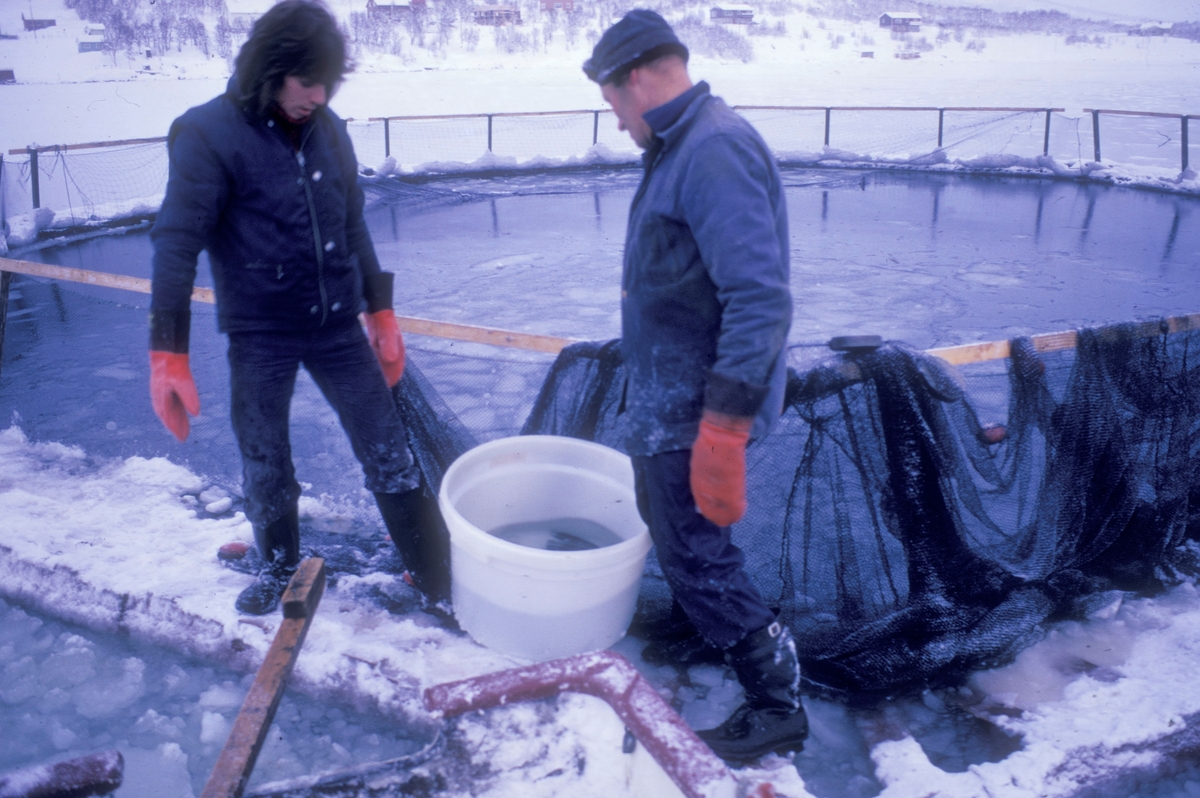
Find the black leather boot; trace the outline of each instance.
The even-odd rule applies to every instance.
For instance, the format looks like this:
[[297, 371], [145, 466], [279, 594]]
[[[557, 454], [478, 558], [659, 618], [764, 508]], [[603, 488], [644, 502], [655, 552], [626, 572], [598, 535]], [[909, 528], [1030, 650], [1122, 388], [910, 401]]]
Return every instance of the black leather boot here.
[[385, 524], [417, 589], [423, 593], [430, 605], [449, 604], [451, 592], [449, 536], [434, 496], [426, 494], [422, 487], [397, 494], [376, 493], [375, 498]]
[[254, 527], [256, 545], [264, 564], [255, 581], [240, 593], [235, 604], [237, 610], [246, 614], [257, 615], [268, 614], [277, 608], [280, 598], [298, 565], [300, 552], [299, 541], [298, 511], [293, 507], [287, 514], [263, 528]]
[[735, 765], [748, 764], [771, 752], [782, 754], [801, 750], [808, 733], [808, 723], [800, 698], [800, 668], [794, 640], [788, 628], [776, 621], [725, 650], [726, 661], [734, 670], [745, 691], [745, 700], [724, 723], [714, 729], [697, 733], [723, 760]]

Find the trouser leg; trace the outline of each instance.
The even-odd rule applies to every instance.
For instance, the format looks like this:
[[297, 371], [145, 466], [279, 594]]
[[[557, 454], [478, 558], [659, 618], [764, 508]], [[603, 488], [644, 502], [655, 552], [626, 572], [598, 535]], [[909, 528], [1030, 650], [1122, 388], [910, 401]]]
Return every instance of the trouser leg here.
[[729, 529], [716, 526], [697, 512], [689, 483], [690, 451], [683, 450], [633, 458], [638, 507], [649, 528], [659, 562], [675, 598], [706, 640], [720, 648], [728, 648], [750, 634], [771, 624], [775, 617], [745, 571], [743, 554], [731, 541]]
[[304, 360], [305, 365], [337, 413], [364, 471], [366, 488], [374, 493], [382, 518], [416, 586], [435, 604], [450, 599], [449, 539], [433, 494], [422, 486], [421, 475], [408, 446], [405, 426], [373, 353], [361, 328], [354, 326], [329, 337]]
[[285, 334], [237, 333], [229, 335], [229, 354], [231, 384], [231, 418], [242, 459], [244, 492], [247, 516], [256, 530], [265, 530], [274, 522], [294, 512], [301, 490], [295, 478], [288, 428], [290, 405], [302, 348], [293, 336]]
[[420, 487], [420, 474], [408, 446], [406, 430], [374, 354], [361, 327], [355, 324], [322, 336], [303, 357], [304, 365], [338, 416], [364, 472], [365, 488], [374, 493], [403, 493]]

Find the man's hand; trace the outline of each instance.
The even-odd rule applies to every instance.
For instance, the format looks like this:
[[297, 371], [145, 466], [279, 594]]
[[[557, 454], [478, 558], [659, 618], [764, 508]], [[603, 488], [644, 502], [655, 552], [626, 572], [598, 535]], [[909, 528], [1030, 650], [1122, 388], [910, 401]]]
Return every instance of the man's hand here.
[[164, 425], [181, 442], [187, 439], [190, 427], [188, 415], [200, 415], [200, 406], [198, 394], [190, 369], [188, 354], [150, 350], [151, 374], [151, 397], [154, 410]]
[[718, 526], [729, 526], [741, 518], [746, 510], [745, 484], [746, 476], [745, 452], [754, 418], [732, 416], [705, 409], [696, 440], [693, 444], [690, 465], [690, 485], [698, 509], [703, 516]]
[[363, 321], [366, 328], [370, 344], [383, 370], [388, 386], [393, 387], [400, 381], [405, 365], [405, 346], [392, 309], [385, 309], [363, 315]]

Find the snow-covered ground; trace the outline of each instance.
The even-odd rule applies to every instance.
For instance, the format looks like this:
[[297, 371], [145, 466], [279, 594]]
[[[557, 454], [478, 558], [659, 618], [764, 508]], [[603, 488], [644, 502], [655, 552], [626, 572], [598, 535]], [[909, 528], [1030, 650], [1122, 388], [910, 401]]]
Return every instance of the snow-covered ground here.
[[[31, 441], [14, 425], [0, 434], [0, 597], [87, 629], [113, 632], [227, 667], [185, 711], [136, 704], [152, 681], [181, 682], [170, 666], [139, 665], [139, 654], [121, 653], [121, 668], [91, 666], [88, 651], [116, 652], [62, 625], [42, 637], [20, 630], [39, 625], [14, 607], [0, 614], [1, 699], [43, 744], [24, 760], [3, 760], [0, 769], [111, 744], [129, 750], [126, 798], [190, 796], [226, 733], [247, 683], [237, 677], [260, 661], [276, 622], [247, 623], [232, 610], [232, 600], [249, 577], [217, 565], [216, 548], [232, 539], [251, 540], [242, 516], [203, 510], [221, 499], [203, 477], [167, 459], [140, 455], [107, 458], [53, 441]], [[1006, 669], [977, 674], [959, 694], [931, 693], [870, 718], [812, 701], [813, 738], [794, 763], [772, 758], [757, 775], [773, 779], [779, 796], [1003, 796], [1200, 794], [1200, 777], [1174, 756], [1194, 752], [1200, 696], [1192, 678], [1200, 623], [1196, 586], [1188, 581], [1159, 599], [1118, 599], [1088, 621], [1061, 624]], [[1076, 120], [1089, 108], [1200, 114], [1200, 43], [1108, 35], [1100, 42], [1068, 44], [1061, 35], [965, 32], [910, 60], [894, 59], [897, 43], [873, 23], [823, 19], [816, 11], [773, 5], [762, 8], [766, 23], [785, 23], [786, 36], [753, 36], [751, 61], [695, 53], [691, 72], [732, 103], [744, 105], [874, 105], [1059, 107]], [[26, 211], [28, 185], [10, 148], [162, 136], [173, 117], [223, 90], [230, 66], [191, 47], [152, 58], [77, 52], [84, 25], [57, 0], [0, 1], [0, 43], [0, 69], [14, 69], [18, 83], [0, 86], [0, 145], [5, 155], [7, 216]], [[392, 615], [362, 597], [406, 590], [393, 575], [346, 576], [325, 598], [296, 669], [296, 686], [319, 702], [362, 706], [405, 727], [395, 743], [427, 741], [433, 725], [418, 701], [422, 687], [516, 664], [413, 613]], [[601, 108], [599, 93], [578, 68], [591, 46], [585, 33], [570, 47], [560, 29], [546, 46], [507, 54], [485, 29], [473, 50], [457, 35], [441, 52], [406, 45], [398, 56], [358, 53], [359, 67], [334, 99], [334, 109], [350, 118]], [[621, 796], [630, 794], [630, 760], [621, 751], [621, 724], [598, 699], [574, 696], [465, 718], [452, 727], [459, 764], [448, 794], [499, 796]], [[713, 724], [737, 701], [737, 688], [719, 669], [692, 669], [687, 679], [646, 668], [654, 683], [677, 698], [685, 718], [697, 726]], [[388, 753], [368, 746], [349, 753], [333, 736], [327, 744], [288, 743], [280, 733], [266, 749], [261, 778], [285, 778], [316, 762], [331, 767]], [[1118, 16], [1131, 21], [1196, 17], [1189, 3], [1091, 4], [1044, 3], [1081, 16]], [[305, 505], [306, 524], [348, 529], [332, 507], [312, 500]], [[56, 28], [21, 33], [21, 14], [57, 19]], [[1152, 182], [1160, 176], [1133, 168], [1110, 168], [1110, 176]], [[80, 719], [113, 732], [107, 743], [86, 734]], [[118, 731], [118, 717], [135, 706], [128, 732]], [[636, 661], [639, 644], [630, 638], [618, 647]], [[354, 7], [348, 0], [330, 3], [345, 18]], [[999, 10], [1021, 10], [1029, 5], [1002, 0]]]

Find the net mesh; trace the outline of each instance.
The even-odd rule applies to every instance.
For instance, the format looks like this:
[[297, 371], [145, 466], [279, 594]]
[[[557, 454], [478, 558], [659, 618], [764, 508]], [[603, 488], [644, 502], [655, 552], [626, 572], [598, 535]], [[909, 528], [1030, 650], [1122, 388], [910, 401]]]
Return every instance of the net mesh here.
[[[1039, 634], [1040, 624], [1050, 617], [1078, 616], [1112, 599], [1113, 590], [1154, 591], [1181, 569], [1192, 569], [1197, 494], [1197, 332], [1146, 335], [1145, 324], [1080, 331], [1078, 350], [1037, 355], [1028, 339], [1015, 340], [1005, 374], [954, 370], [938, 358], [893, 343], [871, 353], [836, 357], [790, 373], [786, 407], [777, 431], [750, 446], [748, 457], [749, 512], [732, 532], [760, 589], [796, 633], [810, 691], [844, 700], [861, 701], [960, 680], [968, 671], [1007, 660]], [[620, 449], [622, 366], [616, 342], [568, 347], [551, 370], [523, 431], [586, 438]], [[668, 610], [660, 584], [643, 597], [642, 614], [662, 617]], [[982, 412], [1004, 420], [997, 426], [983, 421], [967, 386], [973, 383], [994, 405]], [[1007, 394], [1007, 408], [999, 415], [996, 398]]]
[[[806, 163], [865, 160], [919, 167], [954, 160], [976, 170], [1031, 165], [1045, 152], [1064, 168], [1075, 169], [1095, 158], [1095, 138], [1091, 113], [1051, 113], [1048, 130], [1045, 110], [943, 110], [939, 148], [939, 113], [937, 109], [873, 108], [826, 108], [746, 108], [740, 111], [755, 126], [781, 162]], [[545, 113], [476, 115], [348, 121], [348, 130], [360, 164], [375, 171], [395, 160], [384, 172], [437, 172], [463, 170], [465, 165], [481, 169], [544, 169], [599, 155], [605, 161], [635, 162], [639, 153], [610, 110]], [[165, 191], [168, 163], [163, 143], [106, 146], [101, 143], [90, 149], [49, 148], [38, 154], [39, 206], [56, 211], [55, 227], [71, 227], [155, 213]], [[1103, 160], [1173, 177], [1184, 164], [1183, 119], [1170, 116], [1132, 116], [1108, 112], [1100, 115]], [[1, 179], [10, 217], [31, 209], [32, 165], [28, 154], [9, 155]], [[1200, 156], [1200, 135], [1193, 132], [1186, 155], [1192, 167]]]

